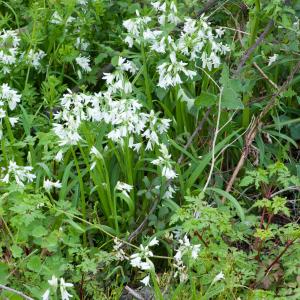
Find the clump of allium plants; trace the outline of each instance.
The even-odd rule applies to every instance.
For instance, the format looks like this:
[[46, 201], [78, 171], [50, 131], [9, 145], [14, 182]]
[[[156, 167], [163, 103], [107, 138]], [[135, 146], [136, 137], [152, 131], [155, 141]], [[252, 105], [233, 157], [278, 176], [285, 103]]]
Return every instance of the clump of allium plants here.
[[300, 187], [299, 140], [299, 14], [296, 4], [274, 1], [163, 1], [97, 0], [19, 1], [0, 1], [0, 237], [0, 298], [7, 299], [204, 299], [300, 299], [299, 195]]

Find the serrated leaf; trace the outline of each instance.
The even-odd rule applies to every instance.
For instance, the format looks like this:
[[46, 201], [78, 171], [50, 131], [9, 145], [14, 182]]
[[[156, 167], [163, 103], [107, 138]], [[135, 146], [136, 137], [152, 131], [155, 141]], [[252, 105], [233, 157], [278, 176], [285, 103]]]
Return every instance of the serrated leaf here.
[[40, 225], [36, 227], [35, 227], [32, 232], [31, 235], [35, 237], [41, 237], [46, 235], [47, 234], [47, 230], [42, 226]]
[[218, 95], [212, 94], [213, 93], [202, 91], [204, 92], [201, 92], [200, 96], [196, 98], [195, 103], [196, 106], [201, 107], [208, 107], [214, 105], [216, 102], [218, 97], [216, 96]]
[[222, 108], [229, 109], [243, 109], [244, 107], [239, 95], [233, 88], [229, 87], [224, 87], [222, 95], [222, 104], [221, 102]]
[[20, 258], [22, 256], [23, 250], [22, 248], [16, 245], [12, 245], [11, 250], [12, 254], [14, 258]]

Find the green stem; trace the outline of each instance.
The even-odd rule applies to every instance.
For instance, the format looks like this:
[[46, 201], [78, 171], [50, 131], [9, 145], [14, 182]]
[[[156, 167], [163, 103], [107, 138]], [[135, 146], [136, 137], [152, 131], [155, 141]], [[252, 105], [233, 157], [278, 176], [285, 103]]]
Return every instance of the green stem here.
[[11, 143], [12, 146], [15, 142], [15, 139], [12, 131], [11, 124], [10, 124], [8, 116], [6, 115], [4, 119], [6, 127], [8, 134], [9, 139]]
[[260, 0], [255, 0], [255, 8], [254, 13], [253, 20], [251, 20], [251, 30], [250, 34], [249, 47], [253, 45], [256, 39], [259, 22], [260, 3]]
[[151, 92], [150, 86], [150, 82], [148, 74], [146, 58], [144, 46], [143, 42], [141, 45], [141, 51], [143, 63], [143, 72], [145, 83], [145, 87], [147, 99], [147, 102], [150, 110], [151, 108], [152, 110], [153, 106]]
[[117, 216], [117, 207], [116, 200], [117, 200], [114, 192], [113, 204], [114, 208], [113, 206], [114, 221], [115, 229], [118, 236], [119, 234], [119, 228]]
[[[71, 148], [71, 150], [74, 160], [75, 166], [77, 171], [79, 183], [80, 189], [81, 204], [82, 212], [83, 219], [86, 220], [86, 203], [85, 199], [84, 186], [81, 172], [77, 158], [74, 150], [72, 146]], [[83, 244], [85, 248], [87, 244], [87, 240], [86, 233], [84, 230], [83, 237]]]
[[242, 126], [245, 128], [247, 128], [250, 122], [250, 108], [248, 104], [249, 100], [249, 95], [244, 94], [243, 99], [243, 103], [245, 107], [244, 108], [242, 114]]

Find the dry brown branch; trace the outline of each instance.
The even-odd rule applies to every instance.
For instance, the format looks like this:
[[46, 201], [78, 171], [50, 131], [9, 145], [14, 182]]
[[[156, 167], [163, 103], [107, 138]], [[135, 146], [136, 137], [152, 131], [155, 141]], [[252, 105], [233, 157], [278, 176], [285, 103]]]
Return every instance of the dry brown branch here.
[[[239, 172], [243, 166], [247, 158], [252, 144], [255, 138], [259, 128], [262, 122], [262, 120], [266, 115], [274, 106], [276, 102], [277, 97], [286, 89], [300, 68], [300, 60], [293, 69], [286, 80], [279, 89], [276, 94], [274, 94], [269, 102], [262, 111], [255, 119], [248, 131], [245, 137], [245, 145], [243, 150], [239, 161], [229, 181], [226, 188], [226, 192], [230, 192], [233, 185]], [[223, 204], [225, 202], [225, 198], [223, 196], [222, 200]]]
[[241, 59], [236, 71], [234, 72], [236, 76], [240, 73], [242, 68], [251, 55], [255, 50], [264, 40], [268, 33], [270, 32], [274, 25], [274, 22], [275, 21], [271, 20], [269, 22], [262, 33], [251, 47], [247, 49]]
[[272, 86], [276, 88], [276, 90], [279, 90], [279, 88], [276, 83], [273, 82], [264, 72], [256, 63], [255, 61], [253, 64], [254, 66], [259, 72]]

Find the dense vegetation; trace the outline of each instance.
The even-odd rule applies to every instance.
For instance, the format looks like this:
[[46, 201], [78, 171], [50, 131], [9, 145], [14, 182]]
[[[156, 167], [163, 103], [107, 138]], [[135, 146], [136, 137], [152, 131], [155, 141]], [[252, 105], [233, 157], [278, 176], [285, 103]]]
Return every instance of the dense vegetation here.
[[7, 299], [245, 299], [300, 299], [300, 229], [299, 224], [300, 158], [300, 54], [299, 1], [261, 0], [200, 1], [196, 0], [161, 1], [105, 0], [0, 0], [0, 127], [1, 139], [0, 162], [0, 299]]

